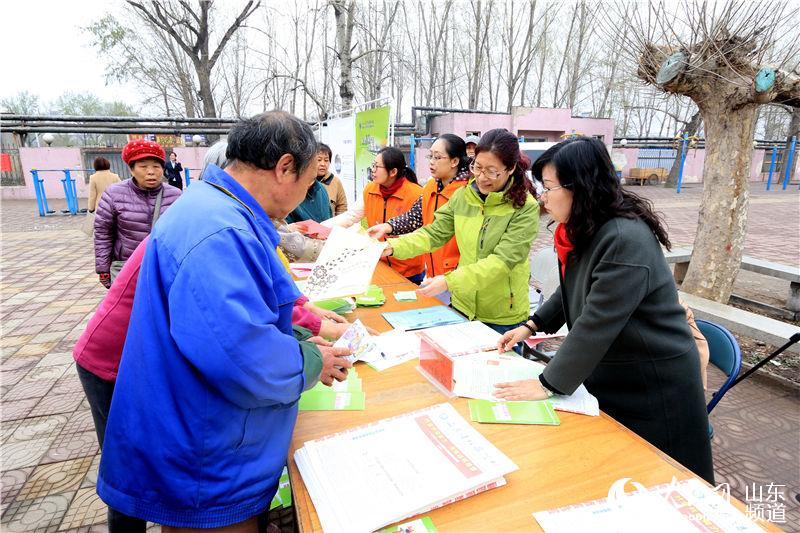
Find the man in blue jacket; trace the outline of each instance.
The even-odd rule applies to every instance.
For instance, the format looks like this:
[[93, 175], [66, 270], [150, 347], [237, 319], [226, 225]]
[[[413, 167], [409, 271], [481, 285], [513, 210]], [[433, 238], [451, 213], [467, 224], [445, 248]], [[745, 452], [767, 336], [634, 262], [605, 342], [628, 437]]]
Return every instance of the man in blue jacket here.
[[327, 385], [346, 378], [348, 350], [317, 346], [294, 338], [291, 321], [293, 303], [300, 295], [277, 250], [279, 239], [270, 218], [283, 218], [301, 202], [315, 177], [316, 142], [310, 127], [288, 113], [271, 112], [238, 122], [229, 132], [226, 171], [210, 165], [200, 180], [159, 220], [152, 233], [142, 263], [126, 342], [107, 426], [97, 486], [98, 494], [109, 506], [125, 514], [168, 526], [184, 528], [217, 528], [221, 531], [255, 531], [256, 516], [266, 510], [277, 488], [296, 419], [299, 395], [320, 380]]

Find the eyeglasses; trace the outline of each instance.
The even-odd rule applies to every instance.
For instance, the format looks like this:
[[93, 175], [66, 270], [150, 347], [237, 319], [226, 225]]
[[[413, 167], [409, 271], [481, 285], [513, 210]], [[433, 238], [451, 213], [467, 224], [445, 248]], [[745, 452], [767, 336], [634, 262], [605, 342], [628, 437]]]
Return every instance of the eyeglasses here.
[[375, 170], [378, 168], [387, 168], [384, 166], [380, 166], [374, 163], [373, 163], [370, 168], [374, 171]]
[[446, 159], [444, 156], [429, 154], [426, 157], [426, 159], [435, 163], [441, 160]]
[[493, 169], [486, 169], [474, 163], [471, 163], [469, 168], [475, 177], [482, 174], [487, 178], [491, 180], [495, 180], [499, 178], [506, 170], [500, 171]]
[[543, 195], [542, 196], [551, 192], [560, 189], [568, 187], [565, 185], [560, 185], [555, 187], [549, 188], [543, 187], [541, 195]]

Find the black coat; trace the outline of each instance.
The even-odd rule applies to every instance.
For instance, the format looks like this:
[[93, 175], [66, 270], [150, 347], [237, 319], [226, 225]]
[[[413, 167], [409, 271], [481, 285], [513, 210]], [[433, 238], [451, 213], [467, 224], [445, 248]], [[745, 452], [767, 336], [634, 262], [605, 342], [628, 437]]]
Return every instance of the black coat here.
[[183, 189], [183, 184], [182, 180], [183, 168], [180, 162], [176, 162], [173, 168], [173, 161], [167, 161], [165, 165], [164, 174], [169, 184], [179, 189]]
[[583, 381], [591, 393], [597, 397], [602, 410], [706, 480], [713, 483], [713, 469], [706, 408], [697, 348], [678, 297], [674, 280], [655, 235], [643, 221], [615, 218], [601, 227], [586, 251], [576, 258], [570, 254], [559, 288], [532, 318], [541, 331], [554, 332], [567, 322], [569, 334], [543, 373], [543, 381], [562, 393], [572, 393]]

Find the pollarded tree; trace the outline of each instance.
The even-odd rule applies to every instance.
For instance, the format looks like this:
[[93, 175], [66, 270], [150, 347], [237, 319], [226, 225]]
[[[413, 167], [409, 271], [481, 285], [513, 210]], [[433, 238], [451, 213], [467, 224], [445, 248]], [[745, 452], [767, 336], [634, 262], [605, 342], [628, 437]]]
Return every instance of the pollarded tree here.
[[637, 77], [665, 92], [687, 96], [694, 101], [700, 112], [705, 129], [706, 150], [703, 178], [703, 194], [692, 259], [683, 284], [683, 290], [716, 301], [727, 302], [740, 265], [747, 224], [748, 186], [756, 112], [760, 105], [773, 102], [800, 108], [800, 77], [797, 71], [799, 33], [797, 22], [800, 18], [796, 2], [730, 0], [726, 2], [651, 3], [638, 9], [625, 22], [622, 30], [630, 41], [626, 49], [635, 54], [638, 65]]

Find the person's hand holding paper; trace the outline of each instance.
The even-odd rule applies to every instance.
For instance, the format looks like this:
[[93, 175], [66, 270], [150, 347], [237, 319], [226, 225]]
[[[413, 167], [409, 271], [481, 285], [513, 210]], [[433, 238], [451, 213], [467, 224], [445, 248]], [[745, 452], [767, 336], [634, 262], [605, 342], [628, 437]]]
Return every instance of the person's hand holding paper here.
[[331, 386], [334, 380], [339, 381], [344, 381], [347, 377], [347, 369], [352, 367], [352, 363], [344, 357], [352, 355], [351, 349], [347, 348], [327, 346], [318, 346], [323, 358], [323, 366], [320, 377], [320, 381], [327, 386]]

